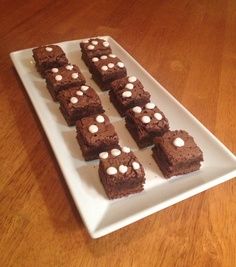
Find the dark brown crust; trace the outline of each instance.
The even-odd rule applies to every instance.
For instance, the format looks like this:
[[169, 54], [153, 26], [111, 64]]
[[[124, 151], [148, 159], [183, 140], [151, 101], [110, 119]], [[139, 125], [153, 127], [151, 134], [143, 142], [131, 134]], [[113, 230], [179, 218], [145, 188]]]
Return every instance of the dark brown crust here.
[[81, 57], [85, 64], [88, 68], [91, 74], [91, 61], [89, 61], [89, 59], [86, 54], [82, 54], [82, 56]]
[[114, 80], [122, 78], [126, 76], [126, 70], [125, 72], [120, 72], [115, 74], [117, 75], [113, 75], [113, 77], [111, 79], [104, 81], [101, 80], [100, 77], [99, 77], [93, 73], [92, 75], [92, 79], [95, 81], [102, 91], [106, 91], [111, 89], [111, 82], [115, 81]]
[[[49, 45], [47, 46], [42, 46], [35, 48], [32, 50], [33, 54], [33, 57], [35, 61], [36, 65], [35, 64], [37, 71], [42, 75], [40, 76], [45, 77], [45, 75], [46, 71], [54, 67], [60, 67], [65, 65], [68, 64], [68, 60], [63, 50], [59, 46], [55, 45]], [[45, 48], [47, 47], [52, 47], [54, 51], [50, 52], [46, 52]]]
[[181, 175], [185, 174], [199, 170], [201, 166], [200, 162], [195, 162], [189, 163], [184, 166], [180, 167], [177, 167], [170, 169], [170, 167], [165, 160], [161, 158], [158, 154], [157, 150], [154, 146], [153, 151], [153, 157], [158, 165], [163, 174], [165, 178], [169, 178], [173, 176]]
[[110, 90], [109, 93], [109, 97], [110, 101], [114, 106], [119, 113], [122, 118], [123, 116], [124, 118], [125, 114], [126, 111], [122, 105], [118, 104], [118, 102], [112, 90]]
[[[122, 68], [120, 68], [117, 64], [118, 62], [122, 62], [121, 61], [118, 57], [114, 58], [110, 58], [108, 55], [107, 59], [100, 59], [98, 62], [92, 63], [92, 68], [91, 70], [93, 74], [96, 78], [102, 82], [111, 82], [115, 80], [119, 79], [126, 76], [127, 75], [127, 71], [125, 66]], [[114, 66], [113, 68], [109, 68], [106, 71], [102, 70], [102, 66], [106, 65], [106, 66], [110, 63], [114, 64]]]
[[86, 161], [89, 161], [94, 160], [99, 158], [99, 153], [103, 152], [105, 150], [109, 150], [115, 148], [119, 148], [118, 141], [117, 143], [107, 144], [103, 144], [103, 145], [99, 147], [95, 147], [86, 145], [83, 141], [83, 137], [78, 131], [77, 134], [76, 138], [80, 146], [82, 153], [83, 156]]
[[104, 110], [101, 105], [101, 107], [94, 109], [90, 108], [89, 110], [88, 108], [84, 111], [80, 113], [78, 113], [72, 117], [68, 116], [68, 112], [67, 114], [66, 111], [60, 107], [59, 108], [62, 114], [68, 125], [69, 126], [74, 126], [76, 123], [76, 121], [84, 117], [85, 117], [98, 114], [102, 114], [104, 111]]
[[[194, 140], [192, 136], [189, 135], [186, 131], [182, 130], [178, 130], [174, 131], [168, 131], [161, 137], [157, 137], [154, 139], [154, 143], [156, 147], [160, 150], [165, 157], [167, 162], [171, 165], [173, 166], [177, 165], [180, 166], [186, 163], [187, 162], [192, 162], [196, 160], [201, 161], [203, 161], [203, 154], [201, 150], [197, 145]], [[178, 137], [184, 140], [184, 146], [180, 147], [178, 147], [174, 146], [173, 142], [175, 138], [177, 138]]]
[[139, 137], [138, 134], [139, 129], [137, 129], [136, 125], [132, 124], [134, 123], [129, 123], [126, 119], [126, 123], [125, 125], [128, 130], [135, 141], [139, 148], [143, 148], [153, 145], [153, 142], [149, 135], [147, 135], [142, 138]]
[[68, 115], [64, 109], [61, 108], [63, 107], [59, 107], [59, 109], [61, 112], [68, 126], [74, 126], [76, 121], [77, 120], [75, 120], [68, 116]]
[[[57, 97], [60, 104], [60, 109], [69, 126], [75, 125], [75, 122], [81, 118], [97, 114], [100, 114], [104, 112], [104, 110], [101, 104], [100, 98], [94, 90], [94, 89], [89, 86], [88, 85], [88, 89], [85, 91], [81, 90], [81, 87], [73, 87], [66, 90], [63, 90], [59, 92], [58, 97]], [[76, 104], [72, 104], [70, 101], [71, 97], [76, 97], [78, 98], [78, 102]], [[83, 95], [81, 96], [76, 95], [77, 90], [83, 92]]]
[[[112, 155], [112, 151], [108, 151], [108, 157], [105, 159], [101, 159], [99, 165], [99, 176], [104, 188], [107, 195], [110, 199], [126, 196], [135, 193], [139, 192], [143, 190], [143, 185], [145, 182], [145, 173], [142, 165], [134, 154], [133, 152], [125, 153], [120, 149], [121, 154], [117, 155]], [[116, 174], [112, 175], [107, 174], [107, 169], [112, 166], [116, 168], [118, 171]], [[127, 167], [127, 171], [125, 173], [121, 173], [119, 170], [120, 165], [124, 165]], [[133, 162], [139, 163], [140, 167], [137, 169], [133, 168]]]
[[[153, 149], [153, 156], [164, 176], [164, 177], [168, 178], [173, 176], [180, 175], [192, 172], [200, 169], [201, 163], [203, 160], [203, 156], [202, 152], [196, 144], [191, 136], [185, 131], [179, 130], [181, 131], [169, 131], [165, 133], [162, 137], [156, 137], [154, 140], [155, 146]], [[183, 147], [178, 147], [174, 146], [173, 142], [176, 137], [183, 139], [185, 143]]]
[[[115, 131], [114, 126], [110, 122], [108, 117], [104, 114], [101, 115], [105, 118], [105, 123], [100, 123], [96, 122], [97, 115], [86, 117], [81, 119], [76, 122], [77, 135], [77, 139], [80, 145], [83, 155], [86, 160], [91, 160], [97, 158], [100, 152], [111, 149], [111, 148], [118, 147], [118, 143], [119, 141], [117, 133]], [[96, 125], [99, 129], [97, 133], [90, 133], [88, 129], [91, 124]]]
[[[85, 79], [79, 68], [75, 65], [73, 65], [73, 70], [68, 70], [63, 66], [58, 68], [59, 71], [57, 73], [53, 73], [51, 70], [47, 71], [45, 76], [47, 87], [54, 101], [56, 101], [58, 93], [61, 91], [71, 87], [78, 86], [85, 84]], [[56, 81], [55, 79], [56, 75], [62, 75], [63, 79], [60, 81]], [[74, 79], [70, 76], [74, 73], [78, 73], [78, 79]]]
[[131, 92], [132, 92], [132, 96], [129, 98], [123, 98], [121, 94], [125, 91], [129, 91], [125, 87], [128, 82], [128, 77], [125, 77], [118, 80], [113, 81], [110, 86], [109, 97], [110, 95], [110, 100], [116, 108], [121, 116], [125, 116], [126, 111], [131, 108], [135, 106], [139, 106], [141, 107], [143, 106], [150, 101], [150, 94], [146, 91], [144, 90], [143, 86], [139, 80], [138, 80], [133, 83], [134, 87]]
[[109, 199], [114, 199], [123, 197], [133, 194], [138, 193], [144, 190], [143, 184], [138, 183], [133, 185], [131, 186], [133, 187], [126, 188], [125, 186], [121, 188], [118, 188], [114, 186], [110, 186], [107, 184], [106, 183], [105, 178], [104, 180], [105, 175], [99, 167], [99, 174], [100, 180], [104, 187], [104, 189]]
[[54, 91], [52, 87], [48, 87], [47, 85], [47, 88], [54, 102], [55, 101], [56, 103], [57, 99], [57, 95], [55, 91]]
[[[142, 107], [142, 112], [138, 114], [134, 113], [132, 109], [130, 109], [126, 112], [126, 116], [125, 120], [126, 122], [126, 126], [132, 136], [139, 147], [142, 148], [149, 146], [153, 144], [153, 138], [163, 135], [169, 128], [169, 124], [167, 119], [162, 111], [160, 111], [156, 106], [153, 110], [149, 110], [145, 107]], [[149, 127], [141, 122], [141, 117], [144, 115], [149, 115], [152, 119]], [[153, 115], [156, 111], [162, 115], [162, 120], [158, 121], [154, 119]]]
[[97, 76], [92, 75], [92, 79], [94, 80], [101, 90], [102, 91], [106, 91], [110, 90], [110, 86], [111, 82], [110, 81], [106, 82], [103, 82], [96, 77]]
[[[82, 54], [86, 56], [88, 58], [96, 57], [99, 56], [106, 55], [111, 53], [111, 47], [105, 47], [101, 44], [106, 41], [107, 40], [105, 40], [101, 38], [92, 38], [88, 40], [90, 42], [86, 43], [80, 42], [80, 46]], [[88, 45], [91, 45], [93, 40], [98, 42], [98, 45], [96, 45], [94, 50], [91, 50], [87, 49]]]

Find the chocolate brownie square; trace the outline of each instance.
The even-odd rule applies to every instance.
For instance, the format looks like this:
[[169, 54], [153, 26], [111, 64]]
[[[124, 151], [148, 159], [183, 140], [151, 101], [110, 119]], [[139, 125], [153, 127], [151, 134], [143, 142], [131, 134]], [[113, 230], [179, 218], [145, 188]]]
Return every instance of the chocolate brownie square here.
[[76, 123], [77, 135], [77, 139], [82, 151], [84, 157], [86, 161], [91, 160], [98, 158], [100, 152], [111, 149], [115, 147], [119, 147], [118, 142], [118, 136], [115, 131], [114, 127], [110, 122], [108, 117], [104, 114], [98, 114], [100, 115], [95, 115], [88, 117], [83, 118], [77, 121]]
[[175, 131], [168, 131], [161, 137], [157, 137], [154, 139], [153, 156], [164, 176], [164, 177], [169, 178], [173, 176], [180, 175], [192, 172], [200, 169], [201, 163], [203, 160], [203, 154], [200, 148], [196, 144], [192, 136], [190, 136], [186, 131], [180, 130]]
[[123, 62], [116, 56], [112, 54], [108, 55], [103, 55], [99, 58], [95, 57], [91, 59], [91, 67], [92, 77], [102, 90], [109, 90], [111, 82], [117, 79], [123, 78], [127, 75], [127, 71], [125, 66]]
[[153, 103], [149, 102], [145, 106], [141, 107], [140, 106], [136, 106], [130, 109], [126, 113], [126, 126], [132, 136], [140, 148], [146, 147], [153, 144], [153, 138], [156, 136], [160, 136], [164, 134], [169, 128], [169, 123], [163, 112]]
[[100, 161], [99, 166], [99, 176], [102, 183], [104, 187], [106, 193], [109, 199], [113, 199], [118, 198], [142, 191], [145, 181], [145, 173], [143, 167], [134, 154], [128, 147], [125, 147], [117, 149], [113, 149], [107, 152], [103, 152], [99, 154]]
[[83, 40], [80, 44], [82, 54], [82, 58], [87, 66], [89, 67], [89, 59], [91, 59], [93, 57], [99, 57], [103, 55], [111, 54], [112, 52], [109, 42], [101, 38], [92, 38], [88, 40]]
[[104, 111], [99, 97], [92, 87], [85, 85], [81, 85], [83, 86], [78, 86], [69, 88], [65, 90], [60, 91], [58, 95], [58, 100], [60, 104], [60, 109], [66, 121], [69, 126], [75, 125], [75, 122], [81, 118], [96, 114], [103, 113]]
[[85, 84], [85, 79], [79, 68], [75, 65], [67, 65], [57, 68], [55, 67], [48, 71], [46, 71], [46, 77], [45, 75], [47, 87], [51, 95], [55, 102], [57, 100], [57, 96], [59, 92], [60, 91], [69, 88], [69, 87], [78, 86]]
[[134, 76], [129, 76], [131, 77], [126, 77], [113, 81], [110, 86], [109, 97], [110, 95], [110, 100], [114, 105], [122, 117], [123, 116], [124, 116], [127, 110], [135, 106], [143, 106], [150, 101], [150, 94], [146, 91], [145, 91], [141, 82]]
[[65, 65], [68, 64], [68, 60], [62, 48], [57, 45], [49, 45], [45, 46], [42, 46], [35, 48], [32, 50], [33, 54], [33, 57], [35, 61], [37, 70], [41, 75], [43, 77], [45, 76], [45, 72], [50, 69], [54, 67], [60, 67]]

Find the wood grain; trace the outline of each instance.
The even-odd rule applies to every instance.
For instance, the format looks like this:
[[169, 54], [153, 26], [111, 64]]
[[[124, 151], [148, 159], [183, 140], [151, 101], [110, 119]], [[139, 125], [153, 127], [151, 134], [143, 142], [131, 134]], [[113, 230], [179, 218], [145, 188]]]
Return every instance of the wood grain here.
[[235, 114], [236, 92], [236, 2], [232, 0], [202, 0], [196, 1], [184, 0], [148, 1], [140, 0], [120, 1], [53, 1], [49, 0], [37, 1], [11, 1], [1, 0], [0, 5], [1, 9], [0, 48], [0, 112], [1, 116], [0, 147], [0, 245], [1, 249], [0, 266], [182, 266], [220, 266], [229, 267], [236, 266], [235, 251], [236, 230], [235, 223], [236, 206], [235, 197], [235, 179], [227, 182], [162, 211], [98, 240], [91, 240], [74, 205], [56, 161], [29, 100], [9, 58], [9, 52], [44, 44], [98, 35], [111, 35], [129, 52], [186, 107], [232, 151], [236, 152], [236, 131]]

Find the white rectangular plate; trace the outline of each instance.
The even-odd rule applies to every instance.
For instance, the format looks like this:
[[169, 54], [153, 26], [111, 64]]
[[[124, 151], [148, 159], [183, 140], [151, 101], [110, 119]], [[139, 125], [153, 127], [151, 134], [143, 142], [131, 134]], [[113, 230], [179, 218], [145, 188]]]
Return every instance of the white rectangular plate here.
[[95, 88], [101, 98], [102, 103], [114, 126], [120, 138], [121, 144], [130, 146], [144, 166], [146, 174], [146, 184], [143, 192], [124, 198], [111, 201], [106, 196], [98, 176], [98, 160], [89, 163], [84, 161], [79, 147], [75, 138], [75, 127], [68, 127], [58, 108], [58, 104], [53, 102], [46, 88], [45, 81], [39, 75], [34, 66], [32, 56], [32, 48], [11, 53], [11, 58], [35, 109], [48, 138], [59, 164], [76, 205], [91, 236], [97, 238], [107, 234], [194, 195], [232, 178], [236, 176], [236, 157], [189, 112], [172, 96], [115, 41], [109, 36], [102, 37], [108, 40], [114, 53], [125, 63], [129, 75], [136, 75], [151, 94], [152, 100], [165, 114], [169, 120], [171, 129], [185, 129], [191, 134], [204, 153], [204, 161], [201, 170], [190, 174], [172, 178], [168, 180], [164, 179], [158, 167], [152, 158], [150, 147], [140, 151], [124, 126], [124, 120], [118, 114], [110, 102], [107, 92], [102, 92], [93, 81], [87, 68], [81, 59], [79, 44], [80, 40], [68, 41], [59, 44], [66, 53], [71, 63], [77, 64], [86, 78], [88, 84]]

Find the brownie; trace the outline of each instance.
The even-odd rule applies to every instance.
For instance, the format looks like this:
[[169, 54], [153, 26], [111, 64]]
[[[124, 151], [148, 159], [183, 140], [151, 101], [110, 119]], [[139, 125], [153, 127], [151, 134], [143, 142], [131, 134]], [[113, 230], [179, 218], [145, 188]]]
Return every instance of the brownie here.
[[128, 147], [125, 147], [117, 149], [113, 149], [107, 152], [103, 152], [99, 154], [100, 161], [99, 166], [99, 176], [102, 183], [104, 187], [106, 193], [109, 199], [113, 199], [118, 198], [142, 191], [145, 181], [145, 173], [143, 167], [134, 154]]
[[91, 160], [98, 158], [100, 152], [114, 148], [119, 147], [118, 142], [118, 136], [115, 131], [114, 127], [110, 122], [108, 117], [104, 114], [98, 114], [100, 115], [95, 115], [88, 117], [83, 118], [77, 121], [76, 123], [77, 135], [77, 139], [82, 151], [84, 157], [86, 161]]
[[154, 139], [153, 156], [164, 176], [164, 177], [168, 178], [173, 176], [180, 175], [192, 172], [200, 169], [201, 163], [203, 160], [203, 154], [200, 148], [196, 144], [192, 136], [189, 135], [186, 131], [180, 130], [174, 131], [168, 131], [161, 137], [157, 137]]
[[110, 53], [111, 54], [104, 54], [100, 56], [96, 56], [88, 59], [87, 61], [87, 65], [89, 69], [89, 71], [93, 74], [95, 71], [96, 73], [96, 65], [97, 65], [96, 63], [101, 60], [112, 58], [116, 58], [118, 57], [114, 54]]
[[88, 40], [82, 40], [84, 41], [80, 42], [80, 46], [82, 54], [82, 58], [87, 66], [89, 67], [89, 59], [91, 59], [93, 57], [99, 57], [103, 55], [111, 54], [112, 52], [109, 42], [101, 38], [92, 38]]
[[60, 91], [66, 89], [70, 87], [79, 86], [85, 84], [85, 79], [79, 68], [75, 65], [67, 65], [57, 68], [53, 68], [50, 70], [46, 72], [46, 77], [45, 75], [47, 86], [47, 87], [52, 97], [55, 101], [57, 100], [57, 96], [59, 92]]
[[33, 57], [35, 61], [37, 70], [41, 75], [43, 77], [45, 76], [45, 72], [50, 69], [54, 67], [60, 67], [65, 65], [68, 64], [68, 60], [62, 48], [57, 45], [49, 45], [45, 46], [42, 46], [35, 48], [32, 50], [33, 54]]
[[57, 98], [60, 104], [60, 109], [66, 121], [69, 126], [75, 125], [75, 122], [81, 118], [96, 114], [103, 113], [104, 111], [99, 97], [95, 91], [94, 89], [89, 86], [85, 85], [81, 85], [83, 86], [78, 86], [69, 88], [65, 90], [60, 91]]
[[126, 77], [113, 81], [110, 86], [109, 97], [110, 95], [110, 100], [116, 108], [122, 117], [123, 116], [124, 116], [127, 110], [135, 106], [143, 106], [150, 101], [150, 94], [146, 91], [145, 91], [141, 82], [134, 76], [129, 76], [131, 77]]
[[126, 116], [125, 118], [126, 122], [126, 126], [132, 136], [136, 142], [139, 147], [141, 148], [149, 146], [153, 144], [153, 139], [154, 137], [163, 135], [169, 128], [169, 123], [163, 112], [153, 103], [149, 102], [145, 106], [141, 107], [140, 106], [136, 106], [130, 109], [126, 112]]
[[100, 58], [96, 57], [91, 59], [91, 65], [90, 69], [92, 73], [92, 77], [102, 90], [108, 90], [110, 89], [110, 85], [113, 81], [124, 77], [127, 75], [127, 71], [125, 66], [123, 62], [116, 56], [112, 54], [110, 55], [102, 55]]

